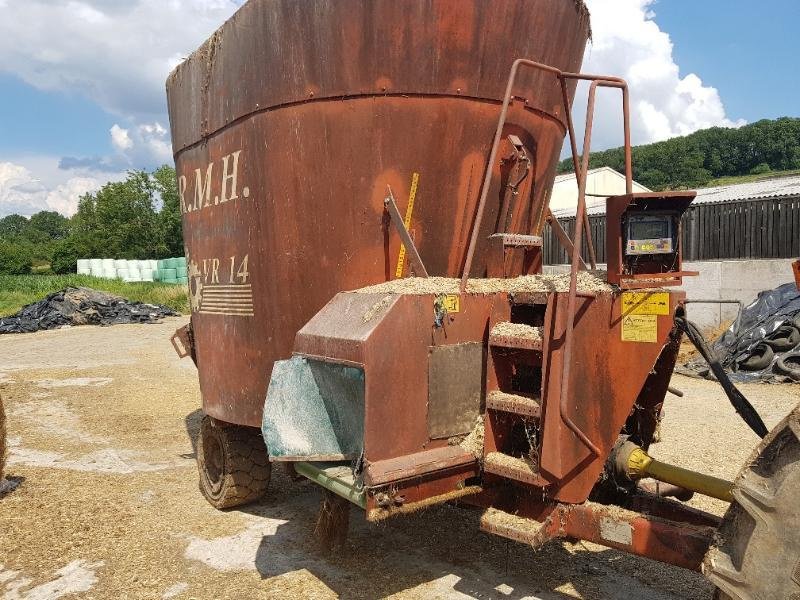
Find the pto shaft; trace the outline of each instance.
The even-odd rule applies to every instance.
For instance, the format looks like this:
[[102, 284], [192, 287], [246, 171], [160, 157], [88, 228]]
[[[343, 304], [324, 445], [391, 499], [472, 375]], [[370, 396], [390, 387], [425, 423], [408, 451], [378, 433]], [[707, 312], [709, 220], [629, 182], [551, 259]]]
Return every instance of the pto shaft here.
[[728, 481], [658, 461], [650, 456], [640, 447], [630, 442], [626, 442], [619, 448], [615, 462], [617, 470], [622, 472], [624, 476], [633, 481], [647, 477], [728, 502], [733, 500], [731, 493], [732, 483]]

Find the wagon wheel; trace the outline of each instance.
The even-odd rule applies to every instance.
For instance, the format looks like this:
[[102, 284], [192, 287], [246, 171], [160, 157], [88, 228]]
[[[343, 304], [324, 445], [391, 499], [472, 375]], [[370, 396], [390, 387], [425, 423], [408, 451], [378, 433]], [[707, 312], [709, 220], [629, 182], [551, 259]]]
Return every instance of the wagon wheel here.
[[718, 543], [710, 549], [704, 560], [703, 572], [718, 587], [717, 599], [784, 598], [791, 600], [800, 599], [800, 482], [800, 405], [765, 437], [736, 479], [732, 491], [735, 499], [726, 513], [718, 534]]
[[215, 508], [222, 509], [251, 503], [258, 500], [266, 493], [270, 480], [271, 468], [266, 447], [259, 429], [222, 423], [205, 415], [201, 423], [197, 446], [197, 458], [200, 490], [205, 497]]

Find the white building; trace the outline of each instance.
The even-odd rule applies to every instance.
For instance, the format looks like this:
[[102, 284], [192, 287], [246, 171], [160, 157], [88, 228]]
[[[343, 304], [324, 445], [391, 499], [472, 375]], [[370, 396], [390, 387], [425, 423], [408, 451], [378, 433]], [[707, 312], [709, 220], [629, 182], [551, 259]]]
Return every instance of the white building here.
[[[587, 208], [591, 213], [593, 208], [602, 207], [604, 213], [606, 197], [625, 194], [625, 176], [610, 167], [602, 167], [595, 169], [589, 170], [587, 176]], [[578, 188], [575, 173], [557, 175], [553, 188], [550, 203], [550, 207], [555, 216], [561, 218], [575, 215], [578, 199]], [[652, 190], [633, 181], [633, 192], [648, 192]]]

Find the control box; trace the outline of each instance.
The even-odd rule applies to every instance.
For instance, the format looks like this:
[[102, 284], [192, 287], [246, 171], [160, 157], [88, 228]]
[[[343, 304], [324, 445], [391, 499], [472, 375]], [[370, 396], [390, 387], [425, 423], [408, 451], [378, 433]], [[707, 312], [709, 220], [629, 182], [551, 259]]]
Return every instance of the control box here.
[[678, 215], [668, 212], [658, 214], [631, 214], [627, 216], [627, 225], [625, 229], [626, 237], [624, 246], [626, 255], [668, 254], [674, 253], [674, 249], [677, 245], [677, 240], [674, 239], [674, 221]]
[[681, 219], [695, 197], [695, 191], [681, 192], [639, 193], [607, 198], [606, 225], [606, 244], [608, 271], [608, 281], [625, 289], [636, 289], [666, 286], [679, 286], [682, 282], [682, 277], [696, 274], [682, 271], [681, 232]]

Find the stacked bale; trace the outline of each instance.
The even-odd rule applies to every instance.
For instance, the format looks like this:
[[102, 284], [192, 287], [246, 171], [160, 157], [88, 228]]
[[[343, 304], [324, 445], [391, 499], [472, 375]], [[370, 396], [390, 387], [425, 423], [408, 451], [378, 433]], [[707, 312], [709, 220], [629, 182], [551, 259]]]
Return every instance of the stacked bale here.
[[175, 259], [176, 263], [176, 273], [177, 283], [188, 284], [188, 274], [186, 258], [184, 257], [178, 257]]
[[148, 259], [137, 260], [115, 259], [78, 259], [77, 264], [77, 273], [110, 279], [116, 278], [127, 282], [150, 281], [162, 281], [166, 283], [188, 283], [188, 274], [186, 257], [174, 257], [160, 260]]
[[102, 278], [103, 276], [102, 259], [90, 259], [90, 274], [95, 277], [99, 277]]

